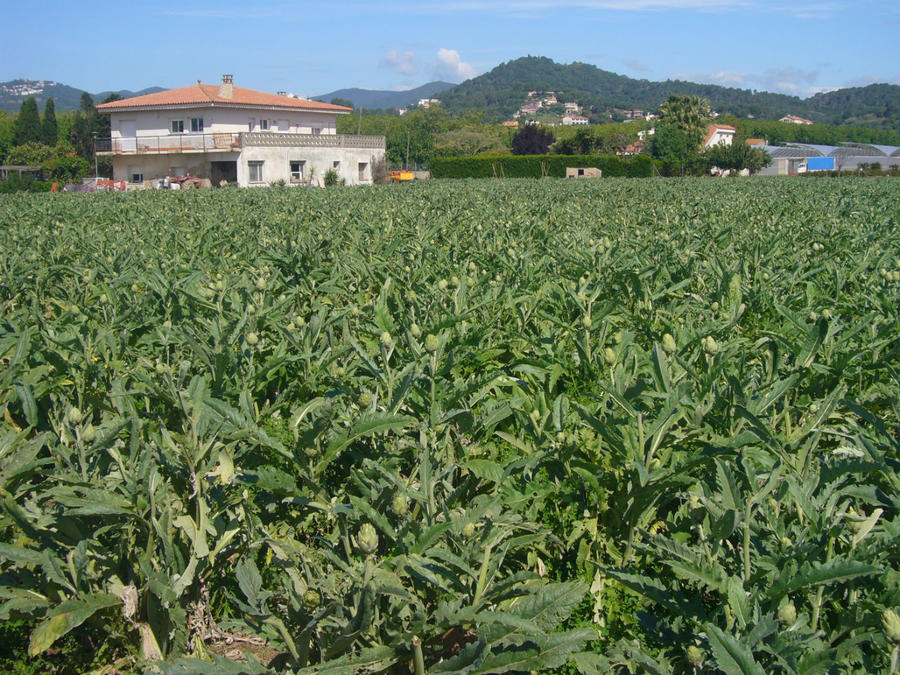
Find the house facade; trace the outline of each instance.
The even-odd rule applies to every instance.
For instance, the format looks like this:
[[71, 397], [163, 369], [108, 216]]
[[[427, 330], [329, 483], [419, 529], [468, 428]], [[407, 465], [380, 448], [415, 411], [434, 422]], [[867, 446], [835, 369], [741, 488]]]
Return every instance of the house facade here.
[[186, 175], [209, 179], [215, 186], [224, 182], [247, 186], [268, 185], [275, 182], [298, 185], [321, 185], [327, 171], [332, 170], [348, 185], [372, 183], [372, 165], [384, 160], [385, 140], [383, 136], [340, 135], [336, 133], [337, 116], [351, 112], [350, 108], [294, 97], [284, 93], [270, 94], [234, 86], [232, 75], [224, 75], [220, 86], [198, 83], [194, 85], [97, 105], [98, 112], [110, 115], [111, 137], [97, 140], [96, 154], [112, 156], [114, 178], [135, 187], [160, 178]]
[[707, 128], [707, 132], [702, 145], [704, 149], [709, 148], [715, 145], [732, 145], [736, 132], [736, 128], [729, 125], [712, 124]]

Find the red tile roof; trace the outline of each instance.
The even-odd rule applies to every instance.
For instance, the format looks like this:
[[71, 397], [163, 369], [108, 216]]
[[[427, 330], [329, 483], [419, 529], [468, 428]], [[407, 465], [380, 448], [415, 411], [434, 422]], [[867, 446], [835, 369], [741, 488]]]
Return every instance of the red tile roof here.
[[352, 112], [351, 108], [327, 103], [272, 94], [234, 86], [232, 99], [219, 96], [220, 86], [198, 83], [193, 85], [101, 104], [96, 107], [99, 112], [112, 112], [131, 109], [196, 105], [200, 106], [223, 105], [272, 107], [301, 110], [342, 113]]
[[714, 135], [716, 131], [720, 130], [725, 131], [729, 131], [736, 132], [736, 128], [729, 125], [711, 124], [708, 128], [708, 132], [703, 142], [703, 148], [707, 145]]

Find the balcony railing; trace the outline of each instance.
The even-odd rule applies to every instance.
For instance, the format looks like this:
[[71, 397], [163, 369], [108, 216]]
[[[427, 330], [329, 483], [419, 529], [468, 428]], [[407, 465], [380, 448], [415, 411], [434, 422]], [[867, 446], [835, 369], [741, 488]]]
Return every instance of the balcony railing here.
[[254, 146], [287, 147], [332, 147], [366, 149], [385, 149], [385, 137], [372, 135], [319, 134], [280, 133], [275, 132], [255, 132], [241, 134], [243, 147]]
[[94, 148], [96, 154], [121, 155], [220, 152], [239, 151], [242, 147], [256, 146], [279, 147], [327, 147], [373, 149], [385, 149], [385, 136], [375, 136], [326, 134], [308, 134], [265, 132], [234, 133], [173, 134], [156, 136], [119, 137], [107, 139], [95, 139]]
[[198, 134], [176, 134], [153, 136], [119, 137], [108, 139], [95, 139], [95, 153], [102, 154], [162, 154], [169, 153], [208, 152], [214, 151], [223, 152], [235, 151], [241, 149], [241, 134], [235, 133], [218, 133]]

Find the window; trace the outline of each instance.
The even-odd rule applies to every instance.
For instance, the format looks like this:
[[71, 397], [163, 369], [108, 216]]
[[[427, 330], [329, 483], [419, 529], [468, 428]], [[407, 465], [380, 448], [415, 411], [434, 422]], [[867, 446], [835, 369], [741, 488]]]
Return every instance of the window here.
[[264, 131], [269, 129], [269, 120], [265, 119], [261, 119], [259, 122], [259, 126], [260, 130]]
[[204, 123], [203, 118], [191, 118], [191, 131], [195, 133], [202, 133], [204, 130]]
[[143, 183], [143, 173], [138, 170], [132, 170], [130, 177], [130, 183], [134, 184], [138, 184]]
[[248, 122], [248, 131], [253, 133], [254, 129], [256, 120], [254, 118], [250, 118]]
[[333, 160], [333, 168], [335, 171], [339, 171], [340, 169], [341, 162], [339, 160], [335, 160], [334, 162]]
[[292, 182], [301, 182], [303, 179], [303, 175], [306, 161], [295, 160], [291, 160], [290, 163], [290, 173]]
[[171, 133], [184, 133], [184, 120], [171, 120], [171, 126], [170, 124]]
[[358, 181], [367, 181], [367, 173], [368, 163], [364, 162], [358, 162]]
[[321, 127], [312, 127], [311, 130], [311, 134], [315, 135], [319, 135], [323, 132], [322, 131]]
[[249, 182], [254, 183], [263, 182], [263, 161], [249, 161], [248, 164]]

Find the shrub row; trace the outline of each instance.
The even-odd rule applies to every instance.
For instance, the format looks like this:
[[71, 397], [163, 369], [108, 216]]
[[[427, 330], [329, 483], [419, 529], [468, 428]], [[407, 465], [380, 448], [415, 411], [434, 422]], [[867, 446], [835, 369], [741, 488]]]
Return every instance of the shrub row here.
[[624, 159], [614, 155], [499, 155], [494, 156], [438, 157], [431, 159], [430, 166], [432, 178], [478, 178], [495, 177], [522, 178], [539, 178], [545, 175], [553, 177], [566, 177], [566, 167], [600, 168], [606, 177], [650, 177], [653, 173], [653, 159], [646, 154]]

